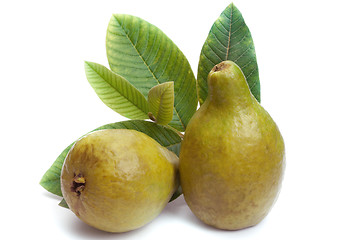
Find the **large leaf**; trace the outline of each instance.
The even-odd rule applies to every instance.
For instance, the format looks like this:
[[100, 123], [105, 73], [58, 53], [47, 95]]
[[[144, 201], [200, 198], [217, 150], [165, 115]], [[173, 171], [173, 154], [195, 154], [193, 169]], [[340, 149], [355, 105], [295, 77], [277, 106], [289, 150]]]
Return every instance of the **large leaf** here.
[[[144, 133], [156, 140], [160, 144], [165, 147], [177, 154], [179, 156], [181, 140], [177, 133], [161, 125], [151, 122], [140, 120], [129, 120], [105, 125], [93, 130], [91, 132], [103, 129], [131, 129], [139, 131]], [[66, 157], [71, 148], [75, 142], [73, 142], [59, 155], [51, 167], [47, 171], [43, 176], [40, 182], [40, 185], [50, 192], [59, 196], [62, 196], [60, 182], [60, 177], [63, 164]]]
[[115, 72], [126, 78], [130, 82], [146, 97], [150, 89], [155, 85], [170, 81], [174, 82], [175, 99], [174, 104], [173, 117], [169, 125], [180, 131], [184, 131], [190, 119], [196, 110], [197, 105], [196, 84], [195, 78], [188, 61], [184, 55], [176, 45], [158, 28], [142, 19], [128, 15], [114, 14], [111, 19], [107, 30], [106, 45], [107, 55], [110, 67]]
[[133, 86], [125, 79], [121, 76], [109, 70], [105, 67], [99, 64], [94, 63], [90, 62], [85, 62], [85, 70], [87, 78], [90, 84], [93, 88], [101, 100], [109, 107], [120, 114], [128, 118], [133, 119], [144, 119], [148, 118], [148, 104], [144, 96]]
[[204, 102], [208, 93], [207, 78], [209, 73], [214, 66], [219, 63], [226, 60], [231, 60], [237, 64], [242, 70], [245, 76], [251, 91], [255, 98], [260, 102], [260, 86], [259, 75], [255, 51], [254, 44], [249, 30], [239, 10], [231, 3], [221, 14], [219, 18], [214, 23], [202, 48], [198, 67], [197, 86], [198, 96], [200, 104]]
[[150, 114], [151, 112], [151, 117], [155, 122], [163, 125], [167, 125], [171, 121], [173, 116], [174, 96], [174, 86], [173, 82], [168, 82], [157, 85], [150, 89], [148, 96], [149, 108]]

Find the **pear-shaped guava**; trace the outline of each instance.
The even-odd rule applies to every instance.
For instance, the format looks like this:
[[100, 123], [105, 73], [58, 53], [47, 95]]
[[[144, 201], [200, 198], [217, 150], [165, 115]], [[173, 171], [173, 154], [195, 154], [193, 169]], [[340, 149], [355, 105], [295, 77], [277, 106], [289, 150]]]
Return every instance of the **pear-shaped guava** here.
[[70, 209], [84, 222], [98, 229], [109, 232], [124, 232], [136, 229], [146, 224], [155, 218], [164, 208], [178, 186], [177, 174], [178, 160], [176, 155], [145, 134], [134, 130], [120, 129], [96, 130], [77, 141], [68, 154], [64, 163], [61, 176], [61, 187], [63, 195]]
[[215, 66], [209, 74], [208, 79], [209, 92], [206, 100], [191, 119], [186, 129], [180, 152], [180, 163], [179, 167], [181, 184], [185, 200], [194, 214], [205, 223], [220, 229], [235, 230], [252, 226], [260, 222], [268, 213], [273, 205], [280, 190], [285, 164], [285, 158], [284, 141], [277, 126], [268, 113], [257, 101], [251, 93], [243, 73], [235, 63], [230, 61], [225, 61]]

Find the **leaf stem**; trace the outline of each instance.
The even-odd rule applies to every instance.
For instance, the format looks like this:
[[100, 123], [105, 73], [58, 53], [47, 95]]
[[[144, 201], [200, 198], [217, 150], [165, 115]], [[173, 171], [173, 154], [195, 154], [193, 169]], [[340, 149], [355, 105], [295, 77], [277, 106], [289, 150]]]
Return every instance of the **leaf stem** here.
[[168, 125], [163, 125], [166, 127], [169, 129], [170, 129], [177, 133], [181, 139], [182, 141], [184, 138], [184, 134], [179, 131], [176, 129]]

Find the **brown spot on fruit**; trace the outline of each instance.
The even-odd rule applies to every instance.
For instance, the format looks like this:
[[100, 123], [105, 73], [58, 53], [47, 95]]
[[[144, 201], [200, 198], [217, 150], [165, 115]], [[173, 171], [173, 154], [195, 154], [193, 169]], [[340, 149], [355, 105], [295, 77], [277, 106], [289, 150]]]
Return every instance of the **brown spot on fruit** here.
[[222, 62], [218, 64], [213, 67], [212, 71], [215, 72], [220, 71], [229, 67], [230, 65], [225, 62]]

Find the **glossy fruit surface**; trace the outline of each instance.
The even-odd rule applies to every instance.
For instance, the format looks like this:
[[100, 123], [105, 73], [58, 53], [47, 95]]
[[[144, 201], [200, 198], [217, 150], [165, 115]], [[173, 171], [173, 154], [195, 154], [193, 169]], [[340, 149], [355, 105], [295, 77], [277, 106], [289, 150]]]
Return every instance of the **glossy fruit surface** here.
[[178, 159], [175, 154], [163, 147], [150, 137], [138, 131], [122, 129], [108, 129], [91, 133], [82, 138], [75, 144], [66, 157], [61, 176], [61, 186], [63, 195], [70, 209], [82, 220], [86, 223], [101, 230], [111, 232], [124, 232], [139, 228], [154, 219], [164, 208], [178, 185], [177, 174]]
[[208, 77], [209, 94], [206, 100], [189, 122], [181, 148], [179, 169], [182, 189], [186, 201], [193, 213], [205, 223], [220, 229], [234, 230], [249, 227], [257, 224], [268, 214], [278, 195], [281, 185], [285, 164], [285, 153], [283, 139], [276, 124], [270, 116], [256, 100], [251, 93], [241, 69], [234, 63], [230, 61], [224, 61], [213, 68]]

